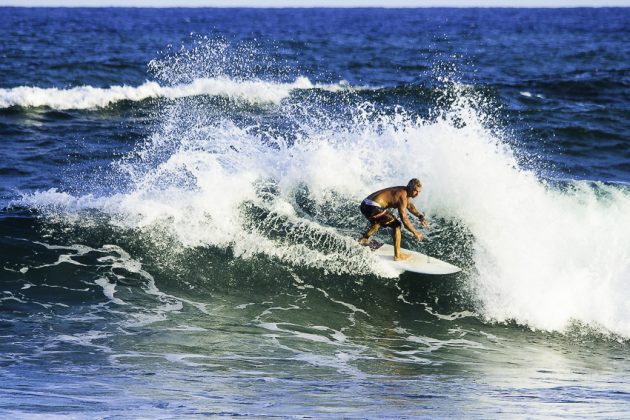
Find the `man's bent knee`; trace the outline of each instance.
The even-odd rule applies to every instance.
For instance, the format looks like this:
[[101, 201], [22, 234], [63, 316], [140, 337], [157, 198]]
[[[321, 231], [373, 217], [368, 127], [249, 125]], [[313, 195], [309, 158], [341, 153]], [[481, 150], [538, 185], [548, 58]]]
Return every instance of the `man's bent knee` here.
[[387, 227], [389, 227], [393, 229], [397, 229], [401, 228], [402, 225], [400, 221], [396, 219], [397, 220], [392, 221], [391, 223], [387, 224]]

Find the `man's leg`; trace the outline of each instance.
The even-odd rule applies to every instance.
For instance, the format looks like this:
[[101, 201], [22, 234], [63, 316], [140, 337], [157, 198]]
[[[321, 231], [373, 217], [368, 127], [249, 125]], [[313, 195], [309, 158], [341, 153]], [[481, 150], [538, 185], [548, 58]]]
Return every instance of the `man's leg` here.
[[394, 261], [410, 259], [411, 255], [407, 254], [400, 251], [401, 243], [401, 226], [395, 226], [392, 233], [393, 237], [394, 245]]
[[362, 245], [367, 245], [369, 242], [369, 237], [376, 233], [381, 226], [377, 223], [371, 225], [367, 232], [365, 233], [361, 239], [359, 239], [359, 243]]

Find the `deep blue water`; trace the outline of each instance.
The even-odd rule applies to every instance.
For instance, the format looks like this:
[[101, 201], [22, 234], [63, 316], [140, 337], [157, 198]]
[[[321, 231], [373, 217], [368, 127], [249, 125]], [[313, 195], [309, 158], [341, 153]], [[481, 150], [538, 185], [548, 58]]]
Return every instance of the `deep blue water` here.
[[[166, 417], [199, 415], [313, 417], [624, 417], [629, 407], [630, 261], [630, 9], [80, 9], [0, 8], [0, 372], [0, 412], [5, 416], [53, 415]], [[356, 208], [362, 197], [379, 188], [405, 182], [412, 177], [421, 177], [425, 188], [416, 203], [432, 221], [422, 244], [405, 234], [402, 245], [461, 265], [463, 273], [439, 278], [385, 273], [355, 240], [367, 226]]]

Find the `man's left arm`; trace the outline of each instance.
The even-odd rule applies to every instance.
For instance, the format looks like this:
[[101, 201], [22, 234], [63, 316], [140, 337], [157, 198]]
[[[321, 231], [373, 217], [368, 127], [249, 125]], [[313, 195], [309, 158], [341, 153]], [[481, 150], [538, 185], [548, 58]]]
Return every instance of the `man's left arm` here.
[[424, 216], [424, 215], [419, 212], [415, 207], [411, 201], [410, 199], [408, 202], [407, 208], [411, 214], [412, 214], [418, 218], [420, 222], [424, 227], [428, 227], [428, 221]]

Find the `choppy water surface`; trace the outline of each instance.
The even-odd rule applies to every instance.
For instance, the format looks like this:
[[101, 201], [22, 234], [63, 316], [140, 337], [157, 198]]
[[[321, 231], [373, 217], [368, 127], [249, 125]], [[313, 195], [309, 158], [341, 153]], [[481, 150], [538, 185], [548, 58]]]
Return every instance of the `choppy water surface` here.
[[[0, 150], [0, 359], [1, 373], [0, 410], [5, 416], [62, 415], [81, 417], [166, 417], [198, 415], [302, 417], [493, 417], [516, 416], [624, 417], [629, 407], [630, 257], [629, 29], [629, 9], [522, 10], [510, 9], [331, 10], [145, 9], [34, 9], [0, 8], [0, 131], [4, 145]], [[421, 178], [425, 188], [416, 203], [433, 221], [424, 243], [405, 236], [402, 244], [461, 266], [462, 273], [439, 278], [387, 272], [355, 240], [367, 226], [356, 208], [361, 198], [381, 187], [405, 183], [412, 176]]]

